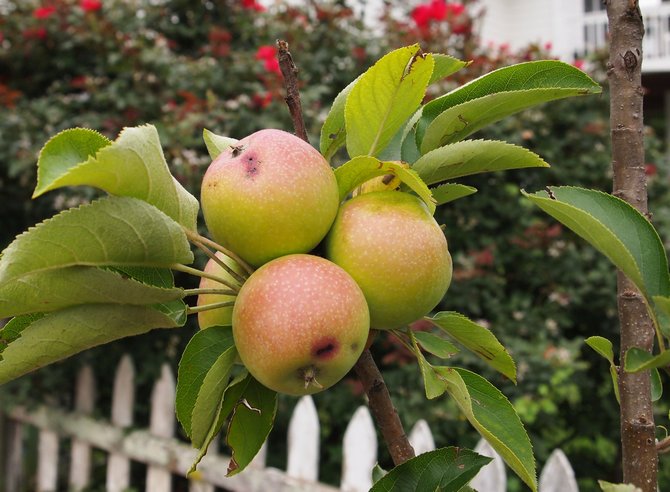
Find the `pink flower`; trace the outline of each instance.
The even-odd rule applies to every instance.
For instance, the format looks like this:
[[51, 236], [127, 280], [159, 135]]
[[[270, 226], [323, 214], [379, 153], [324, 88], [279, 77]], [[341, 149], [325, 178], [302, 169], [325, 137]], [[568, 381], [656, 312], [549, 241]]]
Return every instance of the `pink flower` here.
[[94, 12], [100, 10], [102, 7], [102, 2], [99, 0], [81, 0], [80, 2], [80, 6], [84, 11], [89, 12]]
[[585, 62], [583, 59], [577, 59], [573, 61], [572, 65], [577, 68], [581, 70], [584, 68]]
[[55, 13], [56, 9], [56, 7], [52, 6], [44, 6], [42, 7], [36, 8], [33, 12], [33, 17], [37, 19], [45, 19], [51, 16]]
[[255, 58], [258, 60], [266, 60], [271, 59], [276, 57], [277, 50], [275, 46], [271, 45], [264, 45], [259, 47], [256, 53]]

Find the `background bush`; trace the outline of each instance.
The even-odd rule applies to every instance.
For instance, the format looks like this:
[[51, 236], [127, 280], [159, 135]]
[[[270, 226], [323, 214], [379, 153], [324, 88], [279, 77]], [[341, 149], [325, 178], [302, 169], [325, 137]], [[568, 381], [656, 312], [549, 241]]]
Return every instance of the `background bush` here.
[[[54, 192], [31, 202], [37, 153], [50, 136], [67, 127], [93, 127], [113, 139], [123, 127], [151, 123], [158, 127], [166, 156], [174, 174], [197, 196], [200, 180], [209, 160], [201, 138], [202, 128], [239, 138], [263, 127], [291, 128], [274, 51], [274, 40], [286, 39], [300, 71], [305, 117], [312, 142], [317, 143], [319, 129], [334, 96], [381, 54], [395, 47], [419, 41], [425, 51], [438, 51], [474, 61], [467, 69], [436, 86], [433, 97], [499, 66], [550, 56], [550, 46], [531, 46], [514, 54], [505, 46], [483, 46], [476, 34], [479, 18], [475, 1], [468, 12], [461, 4], [430, 1], [410, 9], [398, 0], [388, 2], [377, 31], [371, 32], [341, 1], [313, 2], [298, 8], [277, 1], [268, 11], [253, 1], [213, 0], [194, 2], [186, 0], [140, 1], [53, 0], [47, 3], [9, 0], [0, 5], [0, 141], [1, 247], [7, 245], [16, 234], [53, 213], [94, 197], [95, 192], [83, 188]], [[607, 190], [611, 189], [607, 91], [603, 96], [556, 102], [505, 120], [475, 136], [508, 140], [536, 151], [554, 166], [550, 169], [517, 171], [467, 178], [480, 193], [440, 209], [438, 219], [444, 225], [455, 263], [455, 280], [440, 308], [459, 311], [489, 326], [510, 350], [518, 365], [519, 381], [516, 387], [463, 354], [453, 361], [482, 372], [511, 399], [528, 429], [541, 463], [556, 446], [564, 449], [575, 469], [583, 491], [593, 491], [596, 478], [616, 481], [618, 474], [618, 415], [606, 364], [583, 345], [583, 338], [597, 334], [617, 341], [615, 271], [590, 247], [534, 208], [520, 196], [519, 188], [535, 191], [549, 184], [570, 184]], [[131, 352], [137, 364], [139, 394], [146, 394], [164, 360], [175, 365], [195, 326], [176, 331], [158, 331], [93, 350], [1, 388], [1, 393], [15, 402], [41, 398], [63, 405], [71, 404], [70, 384], [78, 367], [85, 361], [96, 365], [102, 404], [108, 403], [113, 369], [122, 353]], [[474, 446], [478, 438], [447, 399], [426, 402], [417, 368], [410, 355], [390, 337], [380, 336], [373, 348], [406, 426], [425, 417], [433, 430], [437, 444]], [[357, 381], [348, 378], [335, 389], [315, 396], [323, 425], [323, 480], [338, 483], [342, 435], [348, 419], [364, 398]], [[670, 188], [658, 138], [650, 132], [647, 139], [650, 204], [662, 236], [670, 239]], [[271, 465], [285, 467], [281, 448], [294, 399], [283, 397], [272, 441]], [[139, 402], [137, 425], [147, 423], [147, 408]], [[594, 76], [605, 83], [597, 59], [591, 66]], [[670, 484], [670, 472], [662, 466], [662, 489]], [[382, 465], [391, 466], [385, 450], [380, 447]], [[521, 485], [512, 479], [510, 490], [521, 490]]]

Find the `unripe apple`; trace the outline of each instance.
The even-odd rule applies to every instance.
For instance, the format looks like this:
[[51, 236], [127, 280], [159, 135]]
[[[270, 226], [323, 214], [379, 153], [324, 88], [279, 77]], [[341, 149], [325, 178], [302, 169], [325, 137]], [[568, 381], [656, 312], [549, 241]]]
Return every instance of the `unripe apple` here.
[[356, 283], [343, 269], [321, 257], [297, 253], [279, 258], [264, 265], [250, 276], [240, 291], [233, 312], [233, 335], [240, 358], [251, 374], [265, 386], [278, 392], [294, 395], [312, 394], [327, 388], [339, 381], [353, 366], [363, 351], [369, 332], [369, 312], [363, 293]]
[[452, 262], [445, 236], [425, 204], [416, 196], [396, 191], [383, 191], [359, 195], [343, 204], [326, 241], [326, 257], [343, 268], [353, 277], [364, 292], [370, 310], [371, 327], [377, 329], [391, 329], [405, 325], [425, 315], [439, 303], [450, 285], [452, 274]]
[[[201, 330], [212, 326], [230, 326], [232, 322], [232, 306], [228, 306], [215, 309], [198, 312], [198, 323]], [[233, 285], [238, 286], [240, 283], [227, 271], [216, 262], [210, 258], [205, 267], [203, 272], [220, 277]], [[226, 294], [207, 293], [198, 295], [197, 304], [199, 306], [216, 303], [234, 301], [236, 297], [234, 294]], [[202, 277], [200, 282], [199, 289], [205, 289], [231, 290], [229, 287], [213, 279]], [[245, 270], [236, 262], [221, 252], [217, 252], [216, 257], [238, 274], [243, 275]]]
[[259, 266], [277, 257], [294, 253], [306, 253], [312, 250], [326, 235], [335, 217], [339, 203], [338, 189], [333, 171], [323, 156], [306, 142], [295, 136], [281, 130], [265, 129], [248, 136], [222, 152], [210, 165], [203, 179], [201, 193], [201, 202], [205, 220], [213, 238], [252, 265]]

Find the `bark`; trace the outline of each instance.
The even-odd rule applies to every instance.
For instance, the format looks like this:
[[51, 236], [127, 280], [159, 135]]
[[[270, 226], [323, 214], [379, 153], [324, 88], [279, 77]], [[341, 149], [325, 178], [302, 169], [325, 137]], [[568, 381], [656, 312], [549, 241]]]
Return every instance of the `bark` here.
[[362, 383], [368, 398], [370, 410], [379, 427], [395, 466], [399, 465], [415, 456], [414, 451], [409, 442], [382, 376], [373, 359], [370, 351], [366, 349], [361, 356], [354, 367], [355, 372]]
[[[610, 105], [610, 120], [612, 147], [613, 193], [631, 204], [643, 214], [648, 214], [644, 153], [641, 73], [642, 53], [643, 21], [637, 0], [609, 0], [607, 4], [610, 38], [610, 53], [608, 67], [611, 100]], [[619, 385], [621, 400], [621, 432], [623, 477], [624, 483], [632, 483], [644, 492], [657, 492], [657, 460], [649, 372], [630, 374], [619, 368]], [[622, 273], [618, 271], [617, 286], [617, 295], [621, 334], [620, 360], [622, 367], [627, 351], [633, 346], [652, 352], [654, 343], [655, 332], [641, 294]]]
[[281, 40], [277, 40], [278, 55], [278, 59], [281, 71], [284, 78], [284, 84], [286, 91], [286, 95], [285, 100], [292, 118], [296, 136], [308, 142], [309, 142], [303, 117], [299, 89], [298, 74], [298, 70], [288, 49], [288, 42]]

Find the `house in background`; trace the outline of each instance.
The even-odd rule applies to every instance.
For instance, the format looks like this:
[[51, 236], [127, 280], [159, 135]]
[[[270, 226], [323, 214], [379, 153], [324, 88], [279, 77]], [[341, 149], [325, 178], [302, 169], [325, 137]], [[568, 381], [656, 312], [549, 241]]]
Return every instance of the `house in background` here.
[[[606, 10], [602, 0], [479, 0], [478, 4], [487, 10], [480, 30], [483, 42], [507, 43], [512, 49], [521, 48], [531, 43], [551, 44], [553, 54], [568, 62], [583, 58], [594, 51], [606, 48], [608, 35]], [[643, 85], [645, 89], [645, 119], [657, 129], [665, 133], [666, 143], [670, 143], [670, 0], [639, 0], [646, 30], [643, 42]]]

